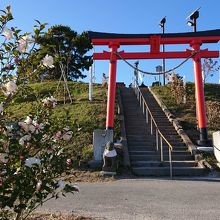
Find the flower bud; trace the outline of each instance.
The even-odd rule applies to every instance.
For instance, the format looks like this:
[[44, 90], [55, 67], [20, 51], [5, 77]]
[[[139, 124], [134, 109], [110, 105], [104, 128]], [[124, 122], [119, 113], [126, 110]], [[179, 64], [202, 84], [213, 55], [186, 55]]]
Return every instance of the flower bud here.
[[73, 165], [72, 164], [72, 159], [67, 159], [66, 161], [66, 165], [69, 166]]
[[9, 64], [8, 63], [5, 67], [6, 70], [12, 70], [14, 68], [13, 65]]
[[43, 181], [39, 180], [36, 186], [36, 190], [39, 191], [40, 191], [42, 186], [42, 182]]
[[25, 157], [22, 155], [19, 156], [19, 157], [21, 161], [24, 161]]
[[19, 64], [20, 60], [18, 57], [14, 57], [16, 58], [14, 60], [16, 64]]

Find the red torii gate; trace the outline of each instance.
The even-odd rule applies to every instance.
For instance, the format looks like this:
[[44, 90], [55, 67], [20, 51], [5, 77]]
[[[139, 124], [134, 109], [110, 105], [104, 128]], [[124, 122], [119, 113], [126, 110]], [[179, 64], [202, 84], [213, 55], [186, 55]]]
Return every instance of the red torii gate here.
[[[107, 108], [106, 129], [114, 129], [114, 114], [115, 100], [116, 78], [116, 72], [117, 60], [124, 59], [156, 59], [187, 58], [192, 57], [194, 65], [195, 85], [196, 111], [200, 136], [199, 145], [206, 145], [210, 142], [208, 141], [206, 117], [204, 91], [202, 79], [201, 58], [210, 58], [219, 57], [219, 51], [210, 51], [207, 49], [201, 50], [200, 47], [203, 43], [217, 43], [220, 39], [220, 29], [215, 30], [203, 31], [198, 32], [178, 33], [156, 34], [125, 34], [105, 33], [89, 31], [89, 36], [92, 41], [93, 45], [106, 45], [110, 48], [110, 52], [104, 51], [101, 53], [93, 53], [93, 60], [110, 60], [109, 71], [109, 80], [108, 93]], [[159, 46], [165, 44], [189, 44], [192, 50], [168, 52], [161, 52]], [[126, 52], [122, 51], [118, 52], [119, 45], [150, 45], [150, 52]]]

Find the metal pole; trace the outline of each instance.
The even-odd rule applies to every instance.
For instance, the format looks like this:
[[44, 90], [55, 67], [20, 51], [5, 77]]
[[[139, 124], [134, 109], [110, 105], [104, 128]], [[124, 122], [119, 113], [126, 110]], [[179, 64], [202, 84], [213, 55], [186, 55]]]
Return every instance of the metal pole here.
[[[165, 85], [165, 58], [163, 58], [163, 85]], [[163, 24], [162, 28], [163, 36], [165, 32], [165, 24]], [[163, 54], [165, 51], [165, 46], [163, 43], [162, 50], [163, 48]]]
[[196, 32], [197, 31], [197, 27], [196, 20], [197, 18], [194, 17], [193, 20], [193, 25], [194, 23], [193, 27], [193, 31]]
[[146, 119], [147, 125], [149, 121], [148, 118], [148, 110], [146, 108]]
[[138, 67], [139, 63], [140, 62], [136, 61], [135, 64], [136, 69], [134, 70], [135, 80], [138, 87]]
[[161, 83], [160, 76], [161, 74], [159, 72], [159, 80], [158, 78], [159, 82], [159, 87]]
[[168, 145], [169, 149], [169, 156], [170, 170], [170, 178], [172, 179], [173, 178], [173, 174], [172, 163], [172, 159], [171, 150], [169, 146]]
[[183, 82], [184, 92], [183, 103], [186, 104], [186, 77], [184, 74], [183, 78]]
[[219, 69], [219, 85], [220, 83], [220, 67]]
[[150, 130], [151, 136], [153, 133], [153, 121], [151, 117], [150, 119]]
[[160, 143], [161, 147], [160, 145], [161, 149], [161, 163], [164, 159], [163, 158], [163, 143], [161, 135], [160, 137]]
[[142, 98], [140, 94], [140, 101], [139, 105], [140, 103], [140, 108], [142, 104]]
[[153, 125], [152, 116], [151, 119], [151, 136], [153, 133]]
[[156, 146], [157, 152], [159, 149], [159, 143], [158, 134], [158, 130], [156, 128]]
[[92, 65], [89, 70], [90, 74], [89, 85], [89, 101], [92, 101], [92, 89], [93, 75], [93, 70]]

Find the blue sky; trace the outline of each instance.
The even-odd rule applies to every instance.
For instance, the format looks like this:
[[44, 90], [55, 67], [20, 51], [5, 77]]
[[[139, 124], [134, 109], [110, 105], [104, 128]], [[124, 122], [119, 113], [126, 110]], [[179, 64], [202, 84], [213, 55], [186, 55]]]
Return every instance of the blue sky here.
[[[26, 32], [32, 31], [35, 19], [49, 23], [50, 26], [57, 24], [67, 25], [79, 33], [88, 30], [104, 32], [123, 33], [158, 33], [162, 31], [158, 25], [161, 18], [166, 16], [167, 20], [165, 30], [167, 33], [182, 32], [187, 32], [193, 29], [186, 25], [186, 17], [196, 8], [201, 7], [200, 12], [200, 16], [197, 21], [197, 26], [198, 30], [220, 29], [220, 1], [218, 0], [138, 0], [113, 0], [109, 1], [105, 0], [16, 0], [1, 0], [0, 9], [4, 9], [6, 5], [11, 5], [13, 14], [15, 19], [12, 24], [17, 26]], [[133, 74], [133, 70], [120, 60], [117, 67], [117, 82], [124, 82], [128, 85], [131, 81]], [[181, 75], [186, 75], [187, 81], [194, 81], [192, 60], [189, 61], [175, 72]], [[101, 82], [101, 76], [103, 72], [108, 73], [108, 61], [95, 61], [95, 70], [96, 82]], [[141, 60], [139, 66], [142, 69], [146, 71], [155, 71], [155, 67], [162, 64], [162, 60]], [[148, 49], [144, 47], [134, 47], [119, 48], [128, 51], [143, 51]], [[183, 60], [167, 60], [166, 65], [167, 69], [176, 65]], [[187, 45], [165, 48], [168, 50], [184, 50], [190, 47]], [[203, 45], [203, 48], [207, 48], [216, 50], [220, 50], [220, 43], [213, 45]], [[145, 76], [144, 80], [147, 85], [151, 84], [154, 80], [154, 76]], [[218, 82], [218, 73], [209, 81], [213, 82]], [[94, 49], [97, 51], [102, 51], [102, 47]], [[137, 60], [130, 60], [131, 64]], [[108, 50], [108, 48], [103, 49]]]

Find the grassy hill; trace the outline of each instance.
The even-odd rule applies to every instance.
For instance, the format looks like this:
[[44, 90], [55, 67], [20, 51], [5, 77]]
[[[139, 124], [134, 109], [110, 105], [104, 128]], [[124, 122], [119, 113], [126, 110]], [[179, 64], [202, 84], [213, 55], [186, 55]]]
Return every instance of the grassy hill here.
[[[92, 138], [93, 130], [98, 128], [105, 129], [106, 107], [106, 89], [100, 86], [102, 85], [94, 84], [93, 90], [94, 88], [93, 95], [94, 99], [91, 103], [88, 99], [88, 84], [77, 82], [68, 82], [68, 85], [73, 101], [72, 105], [67, 95], [64, 102], [64, 93], [63, 84], [61, 83], [57, 91], [58, 82], [44, 82], [42, 83], [31, 84], [24, 89], [20, 88], [18, 94], [17, 94], [13, 103], [6, 111], [7, 115], [12, 121], [16, 120], [21, 121], [25, 119], [29, 115], [36, 115], [37, 113], [38, 100], [40, 100], [53, 94], [58, 100], [58, 104], [50, 116], [51, 120], [55, 119], [59, 122], [57, 126], [63, 127], [67, 124], [73, 130], [73, 139], [68, 147], [74, 161], [84, 160], [87, 161], [91, 159], [93, 154], [92, 147]], [[3, 94], [0, 94], [0, 103], [3, 99]]]
[[[182, 104], [178, 105], [175, 100], [174, 96], [172, 94], [170, 87], [170, 85], [162, 86], [156, 86], [152, 87], [153, 92], [158, 95], [159, 99], [160, 98], [175, 117], [178, 118], [181, 123], [182, 126], [193, 142], [194, 142], [199, 139], [199, 135], [197, 129], [196, 117], [195, 96], [195, 85], [192, 83], [187, 83], [186, 88], [186, 94], [187, 92], [186, 99], [186, 104]], [[204, 88], [205, 92], [205, 96], [206, 104], [210, 103], [208, 104], [220, 105], [220, 85], [218, 84], [205, 84]], [[212, 134], [214, 130], [215, 131], [220, 130], [220, 118], [219, 116], [219, 121], [217, 117], [216, 119], [216, 123], [212, 123], [212, 122], [208, 120], [208, 125], [207, 123], [210, 139]], [[220, 117], [220, 113], [219, 111], [219, 115]], [[208, 105], [207, 108], [208, 110]]]

